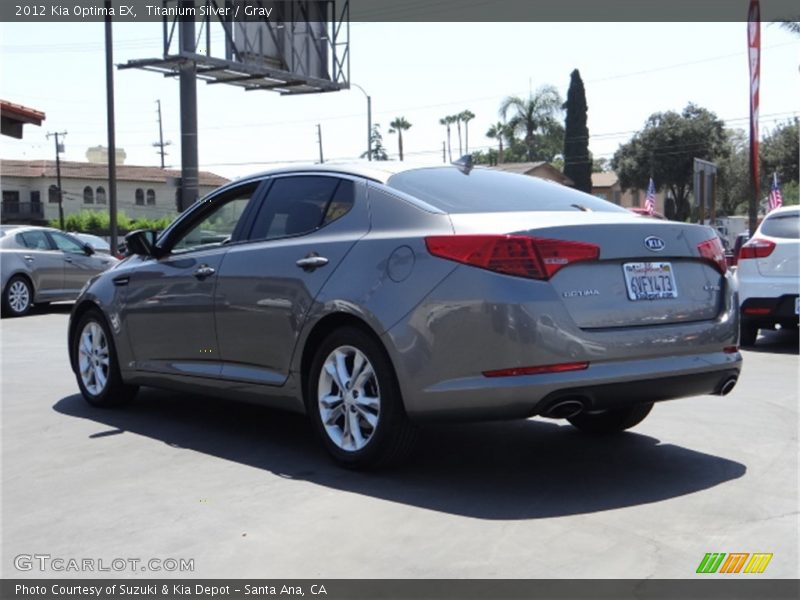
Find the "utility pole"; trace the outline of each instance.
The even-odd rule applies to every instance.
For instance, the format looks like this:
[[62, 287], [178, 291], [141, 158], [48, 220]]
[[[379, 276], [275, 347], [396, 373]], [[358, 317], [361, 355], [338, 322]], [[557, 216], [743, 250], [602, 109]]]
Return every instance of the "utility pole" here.
[[55, 139], [56, 167], [58, 195], [58, 208], [60, 229], [64, 231], [65, 225], [64, 218], [62, 184], [61, 180], [60, 161], [60, 152], [63, 152], [63, 146], [59, 141], [59, 136], [66, 136], [68, 132], [64, 131], [64, 132], [47, 133], [45, 138], [49, 139], [52, 135]]
[[323, 152], [322, 139], [321, 128], [320, 124], [317, 124], [318, 143], [319, 147], [319, 160], [320, 164], [324, 164]]
[[105, 20], [105, 36], [107, 108], [108, 154], [109, 198], [109, 224], [110, 246], [112, 255], [116, 255], [118, 246], [117, 213], [116, 147], [115, 136], [115, 114], [113, 64], [113, 45], [111, 12], [111, 0], [105, 0], [106, 15]]
[[[186, 59], [180, 67], [179, 83], [180, 91], [181, 137], [181, 176], [180, 199], [178, 210], [182, 212], [197, 200], [199, 171], [198, 144], [197, 96], [196, 79], [196, 63], [190, 59]], [[184, 16], [179, 24], [179, 38], [181, 51], [190, 55], [195, 53], [195, 22], [193, 16]], [[194, 14], [195, 2], [190, 0], [180, 0], [180, 7], [184, 9], [186, 15]]]
[[367, 149], [367, 156], [369, 161], [372, 161], [372, 120], [371, 97], [360, 85], [351, 82], [351, 86], [355, 87], [361, 91], [365, 95], [367, 102], [367, 122], [368, 126]]
[[165, 168], [165, 159], [166, 153], [164, 150], [165, 146], [171, 145], [171, 141], [164, 142], [163, 135], [161, 105], [160, 100], [156, 100], [157, 106], [158, 121], [159, 135], [159, 141], [154, 143], [153, 142], [153, 146], [159, 148], [160, 160], [162, 170]]

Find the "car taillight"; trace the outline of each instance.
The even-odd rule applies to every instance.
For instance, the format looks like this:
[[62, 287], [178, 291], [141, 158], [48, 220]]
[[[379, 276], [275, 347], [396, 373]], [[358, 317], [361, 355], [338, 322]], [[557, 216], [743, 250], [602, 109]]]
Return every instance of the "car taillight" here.
[[703, 258], [711, 262], [721, 274], [725, 274], [727, 270], [727, 262], [722, 244], [718, 236], [699, 243], [697, 247], [700, 254]]
[[769, 256], [773, 251], [776, 245], [775, 243], [769, 240], [756, 238], [750, 240], [740, 248], [738, 260], [764, 258]]
[[509, 275], [544, 280], [551, 278], [558, 270], [574, 262], [598, 260], [600, 247], [589, 243], [514, 235], [451, 235], [449, 236], [430, 236], [425, 239], [428, 251], [435, 256]]

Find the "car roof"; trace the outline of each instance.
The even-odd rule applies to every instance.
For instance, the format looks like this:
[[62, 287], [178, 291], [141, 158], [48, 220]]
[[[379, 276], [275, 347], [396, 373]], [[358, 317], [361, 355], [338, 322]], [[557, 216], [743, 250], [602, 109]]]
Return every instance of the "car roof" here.
[[784, 206], [771, 210], [765, 217], [765, 219], [773, 216], [800, 211], [800, 206], [795, 205], [791, 206]]
[[314, 163], [289, 165], [248, 175], [235, 180], [230, 183], [240, 183], [250, 180], [272, 175], [309, 172], [320, 173], [343, 174], [371, 179], [380, 183], [385, 183], [392, 176], [398, 173], [419, 169], [442, 168], [457, 168], [456, 166], [440, 164], [424, 164], [402, 161], [369, 161], [365, 160], [336, 163], [312, 164]]

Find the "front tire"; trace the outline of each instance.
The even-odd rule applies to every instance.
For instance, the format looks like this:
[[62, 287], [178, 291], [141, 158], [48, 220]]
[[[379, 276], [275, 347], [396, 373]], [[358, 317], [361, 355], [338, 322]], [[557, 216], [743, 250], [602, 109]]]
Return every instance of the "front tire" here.
[[2, 303], [2, 309], [4, 314], [12, 317], [20, 317], [25, 315], [29, 312], [32, 305], [33, 297], [33, 290], [28, 280], [24, 277], [20, 275], [16, 275], [9, 280], [3, 292]]
[[653, 407], [653, 403], [643, 403], [623, 408], [584, 412], [568, 419], [571, 424], [582, 432], [594, 434], [605, 434], [616, 433], [631, 428], [640, 423], [647, 417]]
[[139, 387], [125, 384], [121, 377], [114, 344], [105, 320], [100, 312], [91, 309], [81, 317], [75, 330], [72, 345], [77, 382], [84, 398], [89, 404], [99, 407], [109, 407], [120, 406], [132, 400]]
[[405, 412], [400, 391], [393, 368], [383, 347], [372, 336], [355, 327], [343, 327], [330, 334], [322, 343], [316, 353], [309, 370], [306, 401], [308, 413], [325, 448], [337, 463], [348, 468], [369, 468], [399, 463], [409, 454], [416, 437], [416, 431]]

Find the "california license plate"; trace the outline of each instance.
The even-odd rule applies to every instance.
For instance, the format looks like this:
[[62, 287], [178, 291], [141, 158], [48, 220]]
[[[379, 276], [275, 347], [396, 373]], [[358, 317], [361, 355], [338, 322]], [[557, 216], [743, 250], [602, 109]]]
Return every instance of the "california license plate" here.
[[623, 268], [629, 299], [633, 301], [646, 300], [671, 299], [679, 297], [673, 269], [670, 262], [638, 262], [623, 264]]

